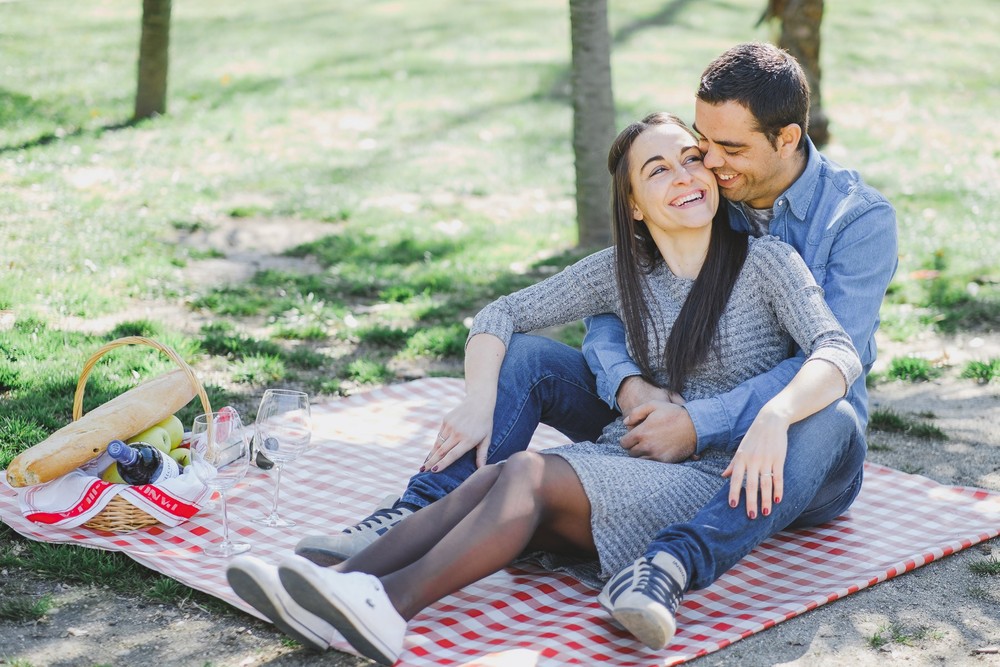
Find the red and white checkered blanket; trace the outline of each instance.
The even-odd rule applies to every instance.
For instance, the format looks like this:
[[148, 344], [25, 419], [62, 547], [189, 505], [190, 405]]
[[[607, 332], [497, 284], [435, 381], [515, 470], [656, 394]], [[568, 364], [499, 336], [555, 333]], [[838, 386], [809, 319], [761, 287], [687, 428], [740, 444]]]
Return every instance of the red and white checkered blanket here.
[[[972, 488], [943, 486], [923, 477], [868, 464], [863, 491], [847, 516], [817, 529], [780, 534], [759, 547], [708, 589], [688, 593], [679, 615], [679, 630], [674, 643], [661, 653], [647, 650], [612, 624], [596, 603], [596, 592], [569, 577], [532, 569], [508, 569], [468, 587], [428, 609], [410, 623], [402, 665], [555, 665], [604, 663], [618, 666], [673, 665], [707, 654], [797, 615], [1000, 534], [1000, 494]], [[364, 516], [388, 493], [399, 493], [435, 438], [441, 416], [461, 398], [463, 382], [439, 377], [392, 386], [313, 407], [315, 447], [283, 472], [280, 511], [300, 523], [294, 529], [270, 529], [247, 521], [270, 508], [272, 479], [253, 467], [246, 480], [230, 493], [231, 528], [254, 546], [252, 553], [274, 563], [285, 557], [303, 534], [341, 529]], [[202, 557], [202, 547], [221, 538], [219, 509], [210, 505], [187, 522], [172, 528], [159, 525], [124, 534], [100, 533], [91, 529], [43, 526], [23, 519], [13, 489], [0, 485], [0, 519], [31, 539], [122, 551], [144, 565], [255, 614], [229, 589], [224, 576], [225, 561]], [[561, 435], [543, 426], [533, 443], [542, 447], [565, 442]], [[350, 651], [346, 642], [335, 647]]]

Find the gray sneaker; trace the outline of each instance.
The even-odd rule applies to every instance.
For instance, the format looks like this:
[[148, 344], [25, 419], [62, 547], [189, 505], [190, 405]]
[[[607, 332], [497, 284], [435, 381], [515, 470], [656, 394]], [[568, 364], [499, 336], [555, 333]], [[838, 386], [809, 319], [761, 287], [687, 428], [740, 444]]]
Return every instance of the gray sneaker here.
[[601, 606], [612, 614], [613, 618], [650, 649], [661, 650], [669, 644], [676, 631], [675, 615], [682, 599], [687, 577], [682, 565], [672, 556], [664, 552], [659, 552], [652, 558], [641, 556], [632, 565], [613, 577], [605, 586], [598, 597]]
[[326, 567], [335, 565], [357, 554], [391, 529], [409, 515], [413, 514], [412, 510], [405, 508], [393, 508], [392, 506], [398, 499], [397, 495], [385, 499], [376, 511], [357, 524], [333, 535], [318, 535], [308, 536], [299, 541], [294, 549], [295, 554], [303, 557], [318, 565]]

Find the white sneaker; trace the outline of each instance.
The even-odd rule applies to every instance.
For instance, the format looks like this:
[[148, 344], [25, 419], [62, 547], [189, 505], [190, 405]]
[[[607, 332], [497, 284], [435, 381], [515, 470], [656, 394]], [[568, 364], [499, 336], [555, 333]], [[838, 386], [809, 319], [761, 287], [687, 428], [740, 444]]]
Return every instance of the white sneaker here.
[[383, 665], [393, 665], [402, 653], [407, 623], [394, 608], [377, 577], [359, 572], [341, 573], [321, 567], [301, 557], [294, 556], [281, 562], [278, 568], [278, 574], [285, 591], [303, 607], [331, 624], [361, 654]]
[[303, 645], [316, 651], [326, 651], [338, 633], [329, 623], [301, 607], [284, 589], [279, 579], [278, 568], [248, 554], [233, 558], [226, 571], [227, 579], [235, 594], [266, 616], [279, 629]]
[[394, 508], [393, 504], [398, 500], [399, 496], [390, 496], [370, 515], [357, 524], [332, 535], [318, 535], [308, 536], [299, 541], [294, 549], [294, 553], [322, 566], [330, 566], [338, 564], [360, 552], [413, 512], [407, 508]]

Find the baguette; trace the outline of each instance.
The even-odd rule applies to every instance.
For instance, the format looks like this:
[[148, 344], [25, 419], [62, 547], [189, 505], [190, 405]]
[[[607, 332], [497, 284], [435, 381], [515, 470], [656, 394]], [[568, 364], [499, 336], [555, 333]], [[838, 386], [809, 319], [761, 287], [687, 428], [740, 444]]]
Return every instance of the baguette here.
[[10, 464], [6, 473], [8, 483], [14, 487], [30, 486], [50, 481], [64, 475], [103, 453], [111, 439], [126, 439], [156, 424], [185, 406], [197, 394], [197, 389], [183, 370], [178, 369], [143, 383], [109, 401], [52, 434], [48, 438], [19, 454]]

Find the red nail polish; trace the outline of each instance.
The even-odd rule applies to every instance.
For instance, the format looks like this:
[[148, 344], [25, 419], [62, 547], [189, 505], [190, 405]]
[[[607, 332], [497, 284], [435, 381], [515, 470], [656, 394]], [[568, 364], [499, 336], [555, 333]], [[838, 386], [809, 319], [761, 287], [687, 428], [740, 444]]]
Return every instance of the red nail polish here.
[[770, 513], [770, 509], [766, 508], [764, 509], [762, 509], [762, 515], [764, 516], [768, 516]]
[[774, 499], [774, 503], [779, 503], [781, 500], [781, 498], [779, 497], [775, 497]]
[[425, 470], [425, 466], [421, 465], [419, 469], [419, 472], [424, 472]]
[[737, 506], [737, 501], [735, 500], [730, 500], [730, 504], [729, 502], [731, 508], [736, 508]]
[[756, 512], [752, 511], [748, 514], [750, 520], [752, 520], [756, 518]]
[[438, 472], [438, 466], [435, 466], [431, 468], [431, 472], [435, 472], [434, 473]]

